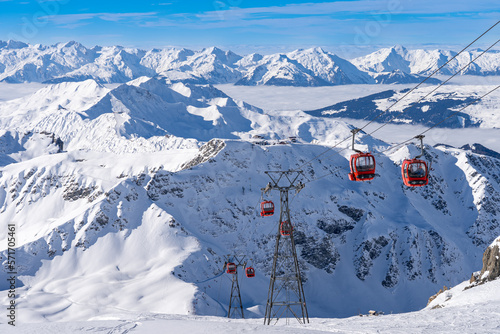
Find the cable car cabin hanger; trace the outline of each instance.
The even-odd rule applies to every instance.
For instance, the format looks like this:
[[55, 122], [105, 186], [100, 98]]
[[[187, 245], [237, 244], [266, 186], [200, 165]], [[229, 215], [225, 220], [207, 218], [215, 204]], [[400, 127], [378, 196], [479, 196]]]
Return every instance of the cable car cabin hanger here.
[[421, 154], [412, 159], [405, 159], [402, 164], [402, 175], [403, 181], [406, 186], [413, 187], [418, 187], [427, 185], [429, 180], [429, 169], [426, 161], [420, 159], [424, 154], [423, 141], [424, 135], [420, 135], [415, 137], [416, 139], [420, 139], [421, 143]]
[[246, 275], [246, 277], [250, 278], [255, 277], [255, 269], [252, 267], [247, 267], [245, 271]]
[[348, 174], [351, 181], [368, 181], [374, 179], [375, 175], [375, 169], [376, 165], [374, 156], [369, 153], [364, 153], [354, 148], [355, 136], [361, 129], [354, 129], [350, 131], [353, 133], [352, 140], [352, 150], [358, 153], [350, 156], [350, 168], [351, 172]]
[[293, 231], [293, 227], [291, 223], [288, 221], [282, 221], [280, 225], [280, 232], [282, 236], [289, 236], [291, 235]]
[[262, 201], [261, 204], [261, 216], [272, 216], [274, 213], [274, 203], [271, 201]]
[[235, 263], [231, 262], [229, 262], [228, 264], [227, 262], [226, 269], [227, 267], [226, 273], [231, 274], [236, 274], [237, 267]]

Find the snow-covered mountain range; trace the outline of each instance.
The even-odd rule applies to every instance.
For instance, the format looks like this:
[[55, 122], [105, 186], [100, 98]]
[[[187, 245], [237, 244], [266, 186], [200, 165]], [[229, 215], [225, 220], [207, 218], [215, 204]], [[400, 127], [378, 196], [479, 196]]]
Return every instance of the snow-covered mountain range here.
[[[278, 225], [277, 217], [261, 218], [258, 213], [262, 187], [269, 181], [263, 171], [294, 169], [303, 164], [305, 188], [291, 200], [295, 235], [310, 317], [344, 317], [374, 309], [388, 313], [410, 311], [424, 307], [428, 298], [443, 286], [459, 284], [479, 268], [485, 247], [500, 234], [500, 161], [491, 154], [484, 155], [446, 145], [426, 146], [425, 158], [433, 165], [429, 186], [412, 190], [401, 185], [401, 160], [418, 154], [419, 149], [412, 144], [388, 151], [390, 144], [362, 133], [356, 138], [359, 149], [373, 151], [377, 160], [377, 178], [367, 183], [352, 183], [347, 177], [349, 150], [325, 154], [319, 159], [311, 160], [342, 139], [349, 137], [353, 126], [345, 122], [300, 112], [270, 113], [230, 97], [210, 85], [174, 81], [169, 76], [139, 77], [115, 88], [108, 88], [91, 79], [49, 85], [30, 95], [0, 103], [0, 245], [6, 245], [7, 223], [15, 223], [19, 236], [17, 249], [19, 308], [31, 321], [80, 320], [122, 312], [127, 313], [150, 312], [176, 314], [226, 315], [230, 282], [221, 272], [225, 254], [246, 254], [257, 271], [256, 278], [241, 280], [242, 297], [248, 317], [262, 316], [267, 294], [274, 240]], [[236, 66], [251, 66], [252, 60], [212, 50]], [[0, 269], [0, 290], [7, 289], [6, 270]], [[282, 65], [298, 63], [298, 57], [285, 57]], [[0, 260], [5, 268], [6, 251], [3, 247]], [[292, 135], [299, 139], [293, 143], [287, 139]], [[336, 59], [325, 59], [333, 67]], [[279, 203], [278, 194], [270, 194]]]
[[[283, 54], [263, 55], [253, 54], [242, 57], [230, 51], [226, 51], [213, 47], [197, 51], [175, 48], [143, 50], [118, 46], [88, 48], [76, 42], [61, 43], [49, 46], [39, 45], [31, 45], [14, 41], [0, 42], [0, 81], [12, 83], [27, 82], [41, 82], [54, 83], [92, 79], [100, 83], [123, 83], [142, 76], [162, 75], [173, 81], [179, 81], [204, 84], [233, 83], [240, 85], [326, 86], [331, 85], [378, 83], [413, 83], [422, 81], [422, 75], [427, 75], [456, 54], [451, 51], [433, 50], [408, 50], [402, 47], [383, 49], [369, 55], [354, 59], [350, 62], [320, 48], [302, 49]], [[461, 74], [488, 75], [498, 75], [500, 71], [500, 52], [492, 51], [485, 54], [465, 70]], [[480, 51], [470, 51], [462, 54], [440, 72], [444, 75], [453, 73], [478, 55]]]
[[[402, 46], [395, 46], [390, 48], [384, 48], [365, 56], [359, 57], [352, 60], [353, 64], [362, 70], [378, 73], [385, 72], [390, 72], [398, 70], [407, 73], [423, 75], [428, 75], [436, 70], [450, 59], [457, 55], [457, 52], [445, 50], [425, 50], [421, 49], [409, 50]], [[488, 51], [469, 66], [462, 70], [461, 74], [478, 75], [496, 75], [500, 74], [500, 51]], [[440, 73], [448, 75], [454, 74], [465, 66], [483, 52], [483, 50], [477, 49], [470, 51], [465, 51], [462, 53], [441, 70]]]

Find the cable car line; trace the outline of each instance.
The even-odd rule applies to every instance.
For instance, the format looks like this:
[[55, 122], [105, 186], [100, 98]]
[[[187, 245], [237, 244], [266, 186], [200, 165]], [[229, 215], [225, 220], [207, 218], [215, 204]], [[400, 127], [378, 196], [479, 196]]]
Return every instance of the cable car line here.
[[[431, 127], [420, 133], [418, 136], [422, 135], [446, 121], [448, 119], [454, 116], [468, 107], [476, 103], [486, 96], [490, 94], [496, 90], [500, 88], [500, 85], [496, 86], [496, 87], [480, 97], [469, 103], [467, 105], [446, 117], [446, 118], [437, 123]], [[403, 145], [411, 141], [417, 137], [413, 137], [401, 143], [394, 145], [383, 151], [379, 152], [379, 154], [383, 153]]]
[[[483, 36], [497, 25], [500, 23], [500, 19], [491, 27], [473, 41], [465, 47], [463, 49], [433, 72], [422, 81], [416, 86], [409, 91], [399, 99], [390, 106], [384, 111], [380, 113], [374, 118], [361, 128], [361, 130], [365, 128], [370, 124], [377, 119], [383, 114], [389, 110], [400, 101], [403, 99], [424, 83], [426, 81], [439, 71], [457, 57], [468, 48]], [[482, 54], [476, 58], [476, 59], [480, 57]]]
[[[449, 81], [473, 63], [480, 57], [488, 51], [498, 43], [500, 42], [500, 39], [493, 44], [485, 50], [479, 55], [464, 66], [454, 74], [451, 76], [445, 81], [440, 84], [427, 94], [414, 103], [412, 104], [417, 104], [428, 97], [438, 89]], [[395, 119], [402, 115], [407, 110], [412, 106], [410, 106], [405, 109], [399, 114], [394, 115], [389, 121], [385, 122], [379, 127], [368, 134], [370, 135], [384, 127]]]
[[219, 277], [223, 275], [225, 272], [223, 271], [221, 272], [215, 276], [214, 276], [210, 278], [204, 279], [206, 280], [192, 282], [192, 283], [197, 284], [205, 283], [209, 281]]
[[[448, 119], [454, 116], [468, 107], [478, 102], [482, 99], [496, 90], [500, 88], [500, 84], [498, 86], [471, 102], [462, 108], [451, 114], [444, 119], [417, 135], [407, 140], [397, 144], [391, 146], [385, 150], [373, 154], [378, 155], [382, 155], [382, 153], [392, 150], [407, 143], [420, 136], [422, 136], [426, 133], [444, 122]], [[310, 181], [305, 183], [313, 182], [325, 177], [333, 174], [337, 171], [343, 169], [348, 170], [344, 167], [340, 167], [329, 173], [314, 179]], [[335, 154], [338, 154], [347, 148], [347, 147], [335, 152]]]
[[[427, 80], [439, 71], [445, 66], [461, 54], [468, 48], [499, 24], [500, 20], [484, 32], [455, 55], [428, 76], [421, 82], [406, 93], [387, 108], [381, 112], [375, 117], [362, 127], [358, 129], [360, 131], [364, 129], [373, 122], [399, 102], [420, 86]], [[309, 164], [313, 161], [317, 159], [344, 142], [350, 138], [350, 136], [344, 139], [313, 158], [307, 162], [297, 167], [295, 170], [301, 170], [304, 166]], [[484, 54], [484, 52], [474, 59], [475, 60]], [[471, 62], [466, 66], [470, 65]], [[438, 88], [443, 85], [441, 84]], [[341, 152], [342, 150], [338, 152], [337, 153]]]
[[344, 167], [338, 167], [338, 168], [334, 170], [327, 174], [326, 174], [314, 179], [307, 182], [304, 182], [305, 184], [313, 182], [323, 178], [331, 175], [340, 170], [344, 170], [348, 171], [348, 169]]
[[[469, 66], [482, 56], [493, 47], [500, 42], [500, 39], [499, 39], [485, 50], [479, 55], [464, 66], [449, 78], [440, 84], [430, 92], [421, 98], [413, 104], [418, 104], [429, 96], [442, 86]], [[374, 130], [367, 134], [371, 136], [374, 133], [387, 125], [395, 119], [399, 117], [407, 111], [408, 111], [411, 106], [409, 106], [401, 111], [401, 113], [395, 115], [390, 119]], [[335, 152], [332, 156], [341, 152], [347, 148], [347, 147]], [[357, 129], [357, 133], [367, 126], [360, 129]], [[388, 151], [386, 150], [381, 152]], [[373, 153], [376, 154], [378, 153]]]

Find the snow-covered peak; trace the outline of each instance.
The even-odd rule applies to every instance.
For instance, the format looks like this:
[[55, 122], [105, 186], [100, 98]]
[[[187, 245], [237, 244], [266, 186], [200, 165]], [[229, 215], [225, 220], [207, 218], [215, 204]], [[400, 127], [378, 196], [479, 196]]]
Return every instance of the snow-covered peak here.
[[187, 59], [195, 54], [195, 52], [191, 50], [183, 48], [167, 48], [165, 49], [154, 49], [147, 52], [141, 60], [141, 64], [159, 73], [167, 71], [172, 69], [176, 69], [179, 65], [177, 64], [187, 61]]
[[375, 72], [390, 72], [398, 70], [406, 73], [410, 73], [409, 62], [405, 59], [407, 50], [400, 46], [393, 46], [395, 47], [381, 49], [366, 56], [353, 59], [351, 62], [361, 70]]
[[314, 75], [331, 84], [356, 84], [373, 83], [373, 79], [365, 73], [359, 70], [348, 61], [333, 54], [327, 52], [320, 48], [312, 48], [305, 50], [298, 50], [288, 53], [287, 56], [295, 60], [314, 74]]
[[247, 74], [240, 80], [235, 85], [269, 85], [292, 86], [320, 86], [329, 85], [329, 83], [320, 78], [316, 77], [313, 73], [298, 62], [290, 58], [284, 54], [276, 54], [265, 56], [254, 66], [248, 69]]
[[87, 48], [84, 46], [80, 43], [76, 41], [72, 40], [72, 41], [58, 43], [54, 45], [56, 47], [60, 49], [65, 48], [77, 48], [75, 49]]
[[211, 48], [206, 48], [201, 51], [199, 55], [209, 55], [213, 56], [218, 60], [229, 66], [233, 66], [236, 62], [242, 58], [242, 57], [236, 54], [229, 50], [230, 51], [224, 51], [216, 47], [209, 47]]
[[401, 55], [403, 55], [407, 53], [407, 49], [403, 46], [398, 44], [399, 45], [395, 45], [392, 47], [390, 48], [392, 49], [396, 52]]
[[8, 49], [20, 49], [29, 47], [29, 44], [24, 43], [24, 42], [12, 40], [8, 40], [7, 42], [0, 41], [0, 47]]
[[[211, 47], [198, 51], [181, 48], [154, 49], [147, 51], [119, 46], [97, 46], [88, 48], [74, 41], [47, 46], [38, 44], [34, 45], [13, 41], [0, 41], [0, 80], [13, 83], [24, 82], [42, 82], [55, 83], [65, 81], [81, 81], [91, 78], [97, 81], [107, 83], [123, 83], [143, 75], [152, 76], [159, 74], [169, 77], [173, 81], [195, 82], [202, 84], [234, 83], [245, 76], [252, 76], [253, 68], [263, 64], [269, 65], [269, 60], [274, 59], [278, 62], [285, 61], [279, 53], [265, 59], [262, 55], [252, 54], [242, 57], [230, 51], [225, 51], [216, 47]], [[348, 61], [326, 51], [320, 47], [296, 50], [285, 54], [289, 59], [297, 61], [304, 69], [299, 77], [315, 76], [315, 80], [301, 80], [292, 85], [301, 86], [305, 84], [318, 85], [376, 83], [367, 72], [384, 73], [399, 71], [410, 74], [423, 75], [429, 74], [454, 56], [455, 52], [439, 50], [408, 50], [402, 46], [397, 45], [392, 47], [381, 49], [371, 54]], [[460, 69], [462, 74], [487, 75], [496, 75], [500, 73], [500, 52], [490, 51], [466, 68], [462, 68], [472, 59], [479, 55], [480, 51], [476, 49], [464, 53], [440, 71], [443, 75]], [[403, 77], [399, 83], [409, 83]], [[283, 85], [290, 85], [290, 81], [284, 81]]]
[[[398, 69], [404, 72], [414, 74], [427, 75], [432, 73], [454, 57], [457, 53], [453, 51], [435, 49], [431, 50], [418, 49], [410, 50], [400, 46], [393, 46], [395, 47], [381, 49], [365, 56], [356, 58], [350, 61], [360, 69], [365, 71], [380, 72], [390, 72]], [[441, 69], [440, 73], [448, 75], [456, 73], [458, 70], [462, 70], [460, 74], [485, 75], [489, 75], [499, 73], [500, 67], [500, 58], [497, 51], [491, 51], [487, 52], [466, 68], [464, 68], [470, 61], [480, 55], [480, 51], [473, 50], [464, 52], [454, 59], [445, 67]]]
[[237, 66], [242, 68], [244, 69], [255, 65], [264, 58], [263, 57], [261, 54], [253, 53], [248, 55], [247, 55], [238, 61], [236, 64]]

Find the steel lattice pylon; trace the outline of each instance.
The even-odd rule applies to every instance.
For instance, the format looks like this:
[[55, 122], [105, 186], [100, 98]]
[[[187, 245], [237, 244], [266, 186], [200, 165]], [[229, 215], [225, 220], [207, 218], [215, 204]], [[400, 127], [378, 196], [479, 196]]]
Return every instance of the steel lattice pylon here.
[[[300, 191], [304, 186], [303, 182], [295, 183], [303, 171], [281, 171], [277, 172], [265, 172], [272, 180], [263, 191], [276, 190], [280, 190], [280, 217], [278, 225], [278, 230], [272, 268], [272, 272], [268, 294], [264, 324], [270, 325], [271, 319], [276, 319], [276, 323], [280, 318], [285, 317], [287, 324], [292, 315], [302, 324], [309, 322], [307, 308], [296, 251], [293, 233], [293, 226], [290, 214], [289, 203], [289, 193], [291, 190]], [[291, 227], [288, 232], [282, 235], [282, 222], [288, 222]]]
[[244, 314], [243, 309], [241, 297], [238, 280], [238, 275], [237, 273], [233, 275], [232, 279], [231, 294], [228, 311], [228, 318], [235, 317], [237, 316], [237, 312], [241, 314], [241, 318], [244, 318]]
[[232, 276], [231, 294], [230, 297], [228, 311], [228, 318], [234, 317], [236, 318], [238, 313], [241, 314], [241, 318], [244, 318], [244, 314], [242, 302], [239, 285], [238, 278], [238, 267], [242, 267], [245, 268], [246, 266], [245, 256], [233, 255], [235, 256], [227, 256], [224, 267], [224, 271], [228, 262], [233, 262], [236, 266], [236, 271]]

